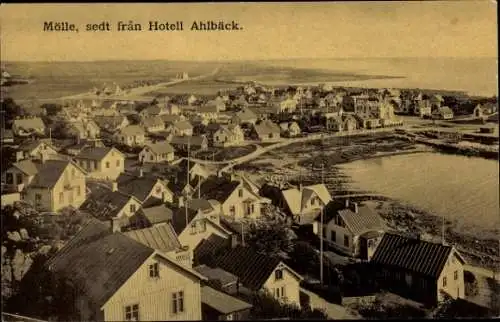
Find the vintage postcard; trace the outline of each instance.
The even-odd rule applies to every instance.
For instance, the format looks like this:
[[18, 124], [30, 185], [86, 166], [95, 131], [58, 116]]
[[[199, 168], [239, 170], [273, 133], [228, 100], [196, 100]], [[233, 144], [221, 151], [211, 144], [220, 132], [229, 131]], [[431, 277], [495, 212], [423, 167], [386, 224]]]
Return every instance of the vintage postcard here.
[[500, 317], [500, 242], [497, 2], [487, 0], [471, 1], [369, 1], [253, 3], [0, 4], [1, 129], [2, 321], [145, 321], [196, 320], [485, 318]]

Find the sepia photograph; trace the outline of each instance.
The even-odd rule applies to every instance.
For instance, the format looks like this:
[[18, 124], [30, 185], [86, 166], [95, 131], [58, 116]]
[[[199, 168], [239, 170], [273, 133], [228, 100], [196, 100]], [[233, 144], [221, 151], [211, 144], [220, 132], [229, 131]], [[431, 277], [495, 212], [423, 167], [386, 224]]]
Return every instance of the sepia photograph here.
[[189, 3], [9, 3], [0, 5], [1, 124], [1, 322], [271, 320], [350, 320], [500, 318], [500, 220], [497, 1], [428, 1], [233, 2]]

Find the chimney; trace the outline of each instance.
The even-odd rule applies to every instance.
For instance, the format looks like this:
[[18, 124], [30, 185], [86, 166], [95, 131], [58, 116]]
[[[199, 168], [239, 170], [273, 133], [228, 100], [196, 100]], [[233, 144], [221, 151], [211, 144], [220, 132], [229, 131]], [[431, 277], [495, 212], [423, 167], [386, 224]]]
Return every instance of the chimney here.
[[118, 191], [118, 184], [115, 180], [115, 182], [112, 182], [111, 185], [111, 189], [113, 192]]
[[111, 221], [111, 230], [114, 234], [114, 232], [119, 232], [121, 231], [121, 227], [119, 222], [119, 218], [112, 218]]
[[179, 196], [178, 199], [178, 207], [183, 207], [184, 205], [184, 196]]
[[141, 167], [139, 170], [139, 177], [142, 178], [144, 174], [143, 170]]
[[352, 210], [354, 213], [358, 213], [358, 204], [357, 202], [353, 202], [352, 206]]

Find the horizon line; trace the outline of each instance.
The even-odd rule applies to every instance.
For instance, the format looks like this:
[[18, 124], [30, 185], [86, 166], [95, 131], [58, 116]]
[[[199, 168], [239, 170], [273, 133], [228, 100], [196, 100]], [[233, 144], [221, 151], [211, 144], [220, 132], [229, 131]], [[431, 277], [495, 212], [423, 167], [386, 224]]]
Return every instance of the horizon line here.
[[126, 61], [149, 62], [168, 61], [172, 62], [207, 63], [219, 63], [242, 62], [282, 61], [301, 60], [309, 60], [332, 59], [345, 60], [350, 59], [354, 60], [365, 59], [416, 59], [414, 58], [423, 59], [445, 58], [454, 59], [497, 59], [497, 56], [386, 56], [388, 57], [380, 56], [370, 56], [360, 57], [309, 57], [271, 58], [240, 59], [227, 59], [219, 60], [215, 59], [209, 60], [203, 60], [169, 59], [164, 59], [160, 58], [150, 59], [107, 59], [85, 60], [10, 60], [6, 59], [1, 61], [2, 64], [9, 63], [81, 63], [104, 62], [121, 62]]

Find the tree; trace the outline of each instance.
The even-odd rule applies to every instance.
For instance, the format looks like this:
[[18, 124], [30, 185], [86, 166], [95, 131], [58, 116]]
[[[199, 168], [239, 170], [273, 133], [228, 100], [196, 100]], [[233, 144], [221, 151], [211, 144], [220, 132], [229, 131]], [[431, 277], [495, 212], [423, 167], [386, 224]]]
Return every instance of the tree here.
[[11, 128], [13, 120], [18, 116], [21, 115], [21, 107], [17, 104], [15, 102], [12, 98], [5, 98], [1, 103], [1, 109], [3, 118], [2, 122], [3, 122], [2, 126], [6, 128]]
[[256, 251], [274, 257], [282, 257], [291, 252], [293, 248], [291, 231], [288, 227], [285, 222], [281, 222], [276, 220], [274, 221], [268, 221], [259, 223], [251, 226], [244, 241], [253, 246]]
[[259, 292], [257, 293], [253, 293], [250, 297], [250, 301], [253, 307], [250, 313], [249, 319], [253, 319], [257, 320], [264, 319], [282, 318], [299, 319], [326, 319], [328, 318], [324, 311], [317, 309], [312, 309], [308, 306], [300, 308], [295, 304], [289, 303], [281, 303], [268, 292]]
[[63, 107], [61, 104], [47, 103], [46, 104], [42, 104], [40, 108], [45, 109], [47, 116], [53, 116], [57, 115], [57, 113], [61, 111]]

